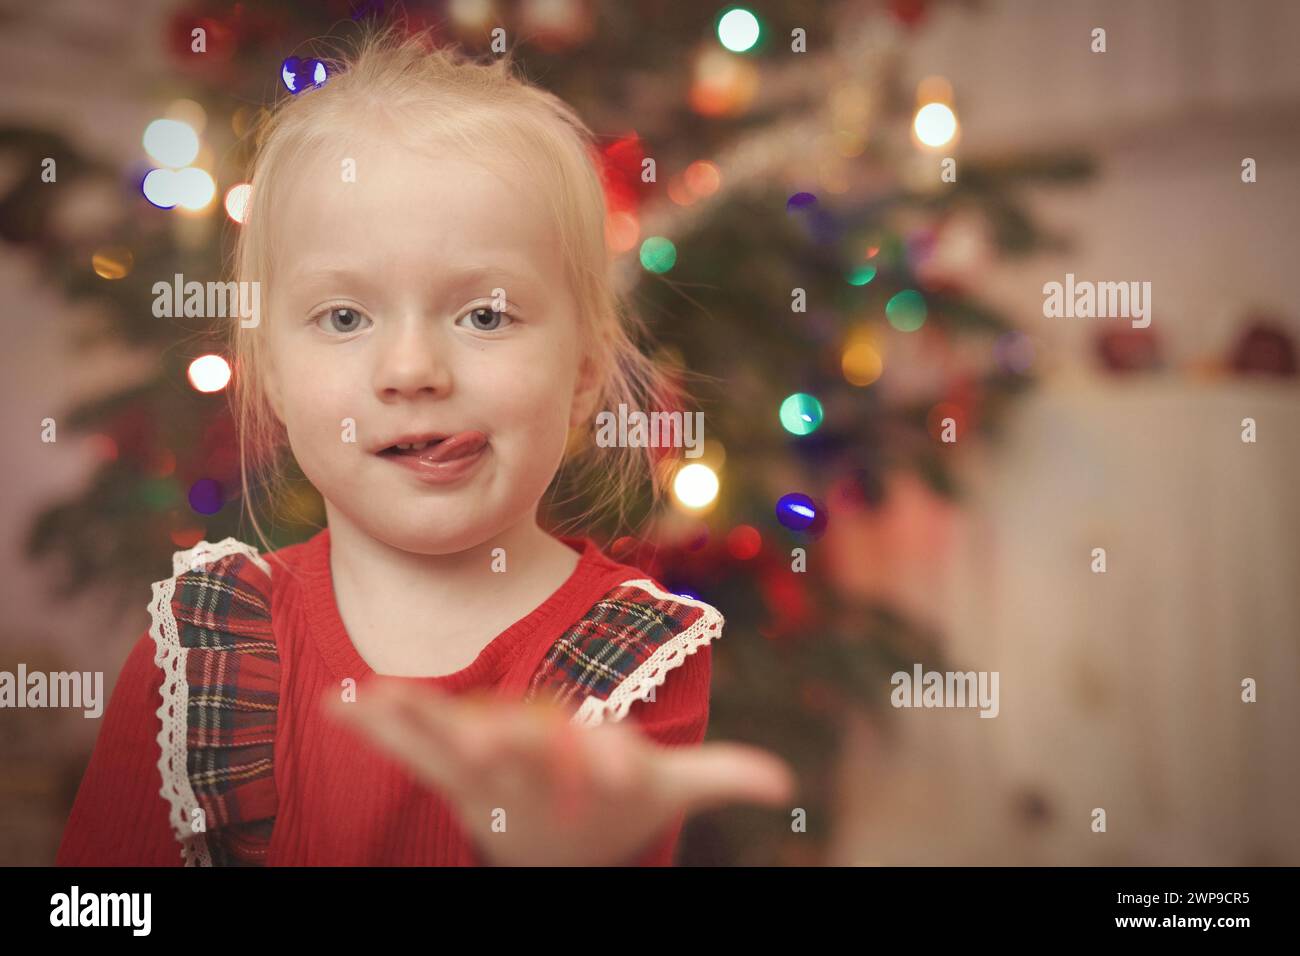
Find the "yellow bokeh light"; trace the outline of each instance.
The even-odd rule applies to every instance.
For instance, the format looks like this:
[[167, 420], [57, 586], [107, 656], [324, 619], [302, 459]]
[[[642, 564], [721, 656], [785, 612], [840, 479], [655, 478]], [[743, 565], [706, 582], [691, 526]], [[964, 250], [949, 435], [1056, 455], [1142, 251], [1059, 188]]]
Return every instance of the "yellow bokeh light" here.
[[129, 249], [119, 246], [113, 246], [96, 250], [92, 257], [92, 266], [97, 275], [107, 280], [117, 280], [126, 277], [130, 272], [133, 266], [133, 254]]
[[673, 493], [678, 502], [686, 508], [697, 509], [708, 507], [717, 497], [720, 485], [717, 475], [709, 466], [698, 463], [692, 463], [681, 468], [676, 474], [673, 484]]
[[879, 352], [871, 342], [861, 339], [850, 343], [843, 351], [841, 362], [843, 375], [850, 384], [861, 387], [869, 386], [878, 379], [883, 371], [883, 361]]
[[954, 102], [952, 86], [944, 76], [928, 76], [918, 84], [916, 101], [918, 104], [939, 103], [951, 106]]
[[942, 103], [932, 102], [923, 106], [918, 110], [914, 122], [914, 131], [918, 139], [927, 146], [934, 147], [944, 146], [953, 140], [957, 131], [957, 119], [951, 108]]

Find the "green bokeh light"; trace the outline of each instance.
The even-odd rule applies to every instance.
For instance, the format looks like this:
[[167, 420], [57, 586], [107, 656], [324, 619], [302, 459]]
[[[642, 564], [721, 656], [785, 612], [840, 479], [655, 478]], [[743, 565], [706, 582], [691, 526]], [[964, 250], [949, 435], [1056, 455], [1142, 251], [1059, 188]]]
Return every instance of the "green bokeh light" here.
[[908, 332], [918, 330], [925, 321], [927, 313], [926, 303], [920, 293], [914, 290], [903, 290], [891, 298], [886, 305], [886, 316], [889, 322], [895, 329]]
[[822, 405], [816, 397], [805, 393], [794, 393], [786, 398], [781, 405], [779, 415], [782, 426], [790, 433], [798, 435], [807, 435], [816, 430], [822, 422], [824, 415]]
[[849, 284], [856, 286], [864, 286], [873, 280], [877, 273], [876, 267], [872, 265], [865, 264], [854, 267], [847, 273], [846, 278]]
[[674, 267], [677, 257], [677, 252], [673, 243], [665, 237], [651, 236], [642, 243], [639, 255], [641, 263], [647, 271], [658, 274], [666, 273]]

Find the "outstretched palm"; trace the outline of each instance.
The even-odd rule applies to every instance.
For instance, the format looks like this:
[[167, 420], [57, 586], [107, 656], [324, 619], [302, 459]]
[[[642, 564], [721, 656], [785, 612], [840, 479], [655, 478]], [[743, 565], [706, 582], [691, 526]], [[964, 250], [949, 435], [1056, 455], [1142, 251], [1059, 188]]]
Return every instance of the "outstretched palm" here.
[[575, 727], [558, 706], [477, 696], [455, 697], [433, 689], [378, 678], [364, 685], [356, 703], [327, 698], [326, 712], [360, 731], [448, 798], [466, 830], [486, 858], [497, 865], [614, 865], [630, 860], [678, 815], [736, 802], [778, 805], [791, 800], [795, 783], [790, 767], [774, 755], [750, 745], [718, 742], [683, 748], [661, 747], [623, 723], [608, 723], [592, 728]]

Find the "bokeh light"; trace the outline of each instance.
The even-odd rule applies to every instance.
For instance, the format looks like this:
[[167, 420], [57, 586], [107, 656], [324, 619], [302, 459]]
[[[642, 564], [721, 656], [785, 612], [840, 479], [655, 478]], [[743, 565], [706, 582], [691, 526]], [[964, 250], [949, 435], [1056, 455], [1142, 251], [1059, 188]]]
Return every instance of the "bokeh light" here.
[[841, 356], [841, 368], [846, 381], [855, 386], [862, 387], [869, 386], [879, 379], [883, 371], [883, 359], [878, 345], [866, 335], [853, 337], [846, 345]]
[[159, 119], [152, 122], [146, 127], [142, 140], [144, 149], [153, 160], [166, 167], [177, 168], [188, 166], [198, 155], [200, 145], [198, 135], [187, 123], [173, 119]]
[[153, 169], [144, 178], [141, 185], [142, 193], [148, 201], [159, 208], [168, 209], [173, 208], [177, 203], [176, 171], [169, 169]]
[[220, 511], [223, 505], [223, 491], [220, 483], [212, 479], [204, 478], [195, 482], [191, 487], [188, 494], [189, 504], [195, 512], [205, 515], [211, 515]]
[[867, 264], [861, 264], [851, 269], [846, 275], [846, 279], [850, 285], [861, 287], [866, 285], [872, 281], [877, 274], [877, 270], [875, 266]]
[[224, 206], [228, 216], [235, 222], [242, 225], [245, 221], [248, 203], [251, 193], [251, 183], [240, 183], [230, 188], [225, 195]]
[[124, 246], [109, 246], [96, 250], [92, 256], [92, 266], [97, 275], [104, 279], [113, 280], [122, 279], [128, 275], [133, 267], [134, 259], [132, 252]]
[[952, 109], [943, 103], [931, 102], [923, 106], [917, 111], [913, 125], [917, 138], [926, 145], [932, 147], [940, 147], [950, 142], [956, 134], [957, 121]]
[[927, 313], [925, 301], [919, 292], [910, 289], [901, 291], [892, 297], [886, 305], [886, 316], [890, 324], [900, 331], [910, 332], [919, 329], [925, 321]]
[[796, 435], [807, 435], [816, 430], [823, 421], [823, 408], [817, 397], [804, 393], [794, 393], [786, 398], [781, 405], [779, 415], [782, 426], [789, 432]]
[[215, 197], [216, 185], [211, 175], [204, 170], [196, 167], [188, 167], [177, 171], [174, 182], [176, 205], [191, 211], [199, 211], [207, 207]]
[[653, 236], [648, 238], [641, 244], [640, 255], [640, 262], [647, 271], [658, 274], [662, 274], [671, 270], [676, 263], [677, 253], [675, 246], [670, 240], [664, 237]]
[[717, 475], [709, 466], [698, 463], [693, 463], [680, 468], [673, 481], [673, 492], [678, 502], [687, 508], [698, 509], [708, 506], [716, 499], [720, 485]]
[[818, 515], [818, 510], [812, 498], [802, 493], [791, 493], [780, 497], [776, 507], [776, 515], [781, 525], [792, 531], [804, 531], [811, 527]]
[[640, 236], [640, 226], [638, 217], [633, 212], [621, 211], [614, 211], [607, 215], [605, 226], [606, 236], [606, 242], [609, 249], [617, 254], [627, 253], [635, 248]]
[[702, 116], [718, 116], [739, 115], [750, 105], [757, 93], [759, 85], [759, 74], [756, 64], [745, 58], [739, 57], [717, 48], [707, 48], [696, 58], [689, 98], [690, 107]]
[[231, 369], [228, 363], [221, 355], [208, 354], [193, 359], [188, 368], [188, 377], [191, 384], [197, 391], [208, 393], [219, 391], [227, 385], [231, 376]]
[[695, 198], [704, 198], [717, 192], [721, 184], [721, 175], [718, 167], [712, 162], [705, 160], [698, 160], [688, 165], [683, 175], [687, 187]]
[[726, 542], [728, 553], [737, 560], [749, 560], [755, 557], [761, 552], [762, 544], [762, 539], [758, 530], [750, 525], [739, 525], [728, 534]]
[[726, 49], [736, 53], [748, 51], [757, 43], [760, 33], [760, 25], [756, 16], [751, 12], [743, 8], [733, 8], [724, 13], [720, 18], [717, 25], [717, 35], [720, 42]]

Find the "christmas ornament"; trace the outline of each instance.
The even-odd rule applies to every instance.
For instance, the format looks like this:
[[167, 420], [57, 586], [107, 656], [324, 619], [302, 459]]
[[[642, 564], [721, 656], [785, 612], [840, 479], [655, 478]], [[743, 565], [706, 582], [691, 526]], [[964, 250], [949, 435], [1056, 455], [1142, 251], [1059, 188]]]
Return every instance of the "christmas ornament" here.
[[1233, 370], [1240, 374], [1262, 374], [1293, 378], [1297, 372], [1296, 347], [1290, 335], [1280, 322], [1266, 315], [1256, 317], [1242, 334], [1233, 348], [1230, 363]]

